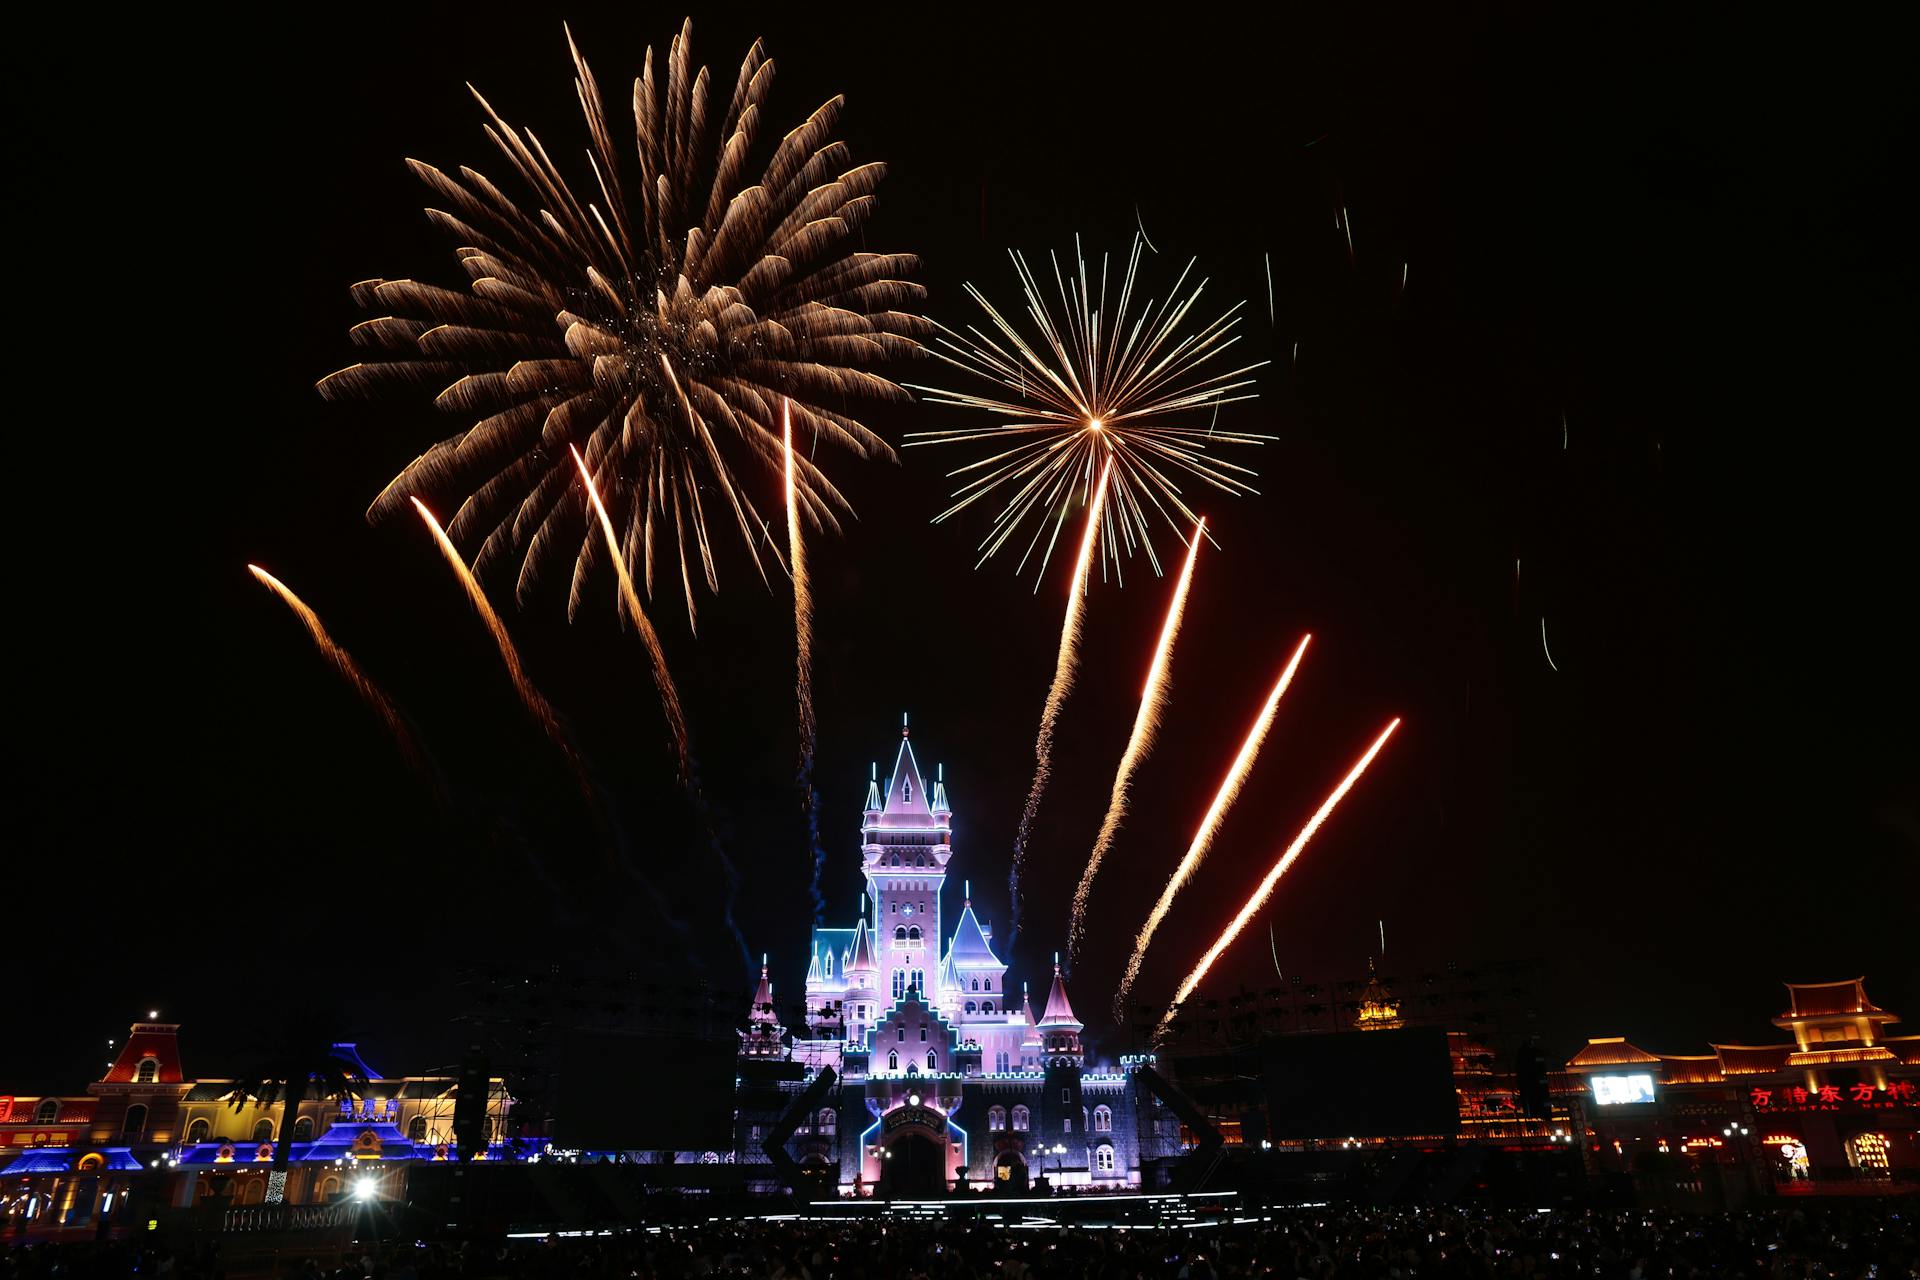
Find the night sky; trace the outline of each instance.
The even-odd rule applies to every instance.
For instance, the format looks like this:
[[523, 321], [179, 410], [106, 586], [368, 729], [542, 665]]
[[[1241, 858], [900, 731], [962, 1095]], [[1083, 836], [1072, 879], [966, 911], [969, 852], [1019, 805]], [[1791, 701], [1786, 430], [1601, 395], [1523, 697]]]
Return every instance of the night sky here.
[[[1316, 637], [1241, 803], [1150, 954], [1141, 992], [1168, 994], [1346, 766], [1394, 714], [1407, 722], [1207, 988], [1272, 985], [1268, 924], [1288, 974], [1362, 974], [1385, 919], [1390, 973], [1537, 956], [1552, 976], [1540, 1010], [1557, 1052], [1614, 1033], [1667, 1053], [1773, 1037], [1785, 982], [1866, 976], [1878, 1003], [1920, 1020], [1913, 923], [1920, 838], [1916, 689], [1911, 147], [1892, 34], [1577, 18], [1276, 11], [1253, 26], [1182, 5], [1142, 24], [1104, 6], [1081, 18], [734, 6], [695, 16], [695, 54], [727, 85], [755, 34], [778, 63], [767, 139], [839, 91], [854, 159], [891, 165], [866, 245], [919, 254], [932, 317], [971, 322], [963, 281], [1015, 301], [1007, 248], [1125, 252], [1139, 219], [1160, 289], [1196, 254], [1214, 308], [1244, 297], [1261, 398], [1220, 418], [1280, 438], [1253, 454], [1261, 497], [1197, 496], [1222, 545], [1202, 552], [1161, 737], [1093, 902], [1092, 939], [1072, 991], [1096, 1027], [1137, 928], [1279, 668], [1305, 630]], [[232, 1072], [275, 1026], [329, 1009], [395, 1072], [444, 1066], [463, 1044], [448, 973], [465, 963], [662, 965], [741, 990], [742, 954], [722, 923], [726, 876], [676, 788], [641, 648], [613, 624], [611, 577], [568, 625], [563, 582], [507, 620], [688, 940], [609, 859], [560, 759], [517, 704], [491, 645], [419, 526], [364, 522], [379, 487], [452, 424], [414, 403], [323, 404], [312, 383], [351, 360], [349, 283], [371, 276], [460, 279], [403, 156], [505, 176], [464, 81], [585, 174], [559, 17], [466, 5], [331, 8], [324, 19], [219, 30], [190, 17], [43, 51], [16, 124], [34, 180], [15, 186], [13, 467], [6, 916], [12, 1013], [0, 1091], [73, 1090], [98, 1074], [104, 1040], [152, 1007], [186, 1023], [189, 1071]], [[959, 874], [1004, 937], [1007, 865], [1058, 635], [1067, 564], [1057, 559], [1038, 597], [1007, 561], [971, 568], [985, 516], [932, 527], [961, 454], [907, 450], [898, 466], [821, 454], [861, 516], [840, 542], [816, 542], [818, 765], [830, 924], [854, 915], [859, 806], [870, 760], [890, 761], [905, 710], [923, 763], [946, 762]], [[721, 586], [692, 638], [672, 594], [655, 609], [690, 714], [714, 834], [739, 868], [738, 921], [752, 951], [770, 950], [782, 1004], [797, 996], [806, 952], [808, 848], [795, 785], [790, 604], [722, 537]], [[1170, 584], [1134, 561], [1123, 589], [1098, 583], [1034, 846], [1018, 968], [1038, 980], [1099, 821]], [[414, 718], [453, 799], [443, 811], [244, 563], [283, 576]], [[571, 19], [611, 102], [678, 14], [613, 5]], [[969, 422], [958, 410], [893, 404], [862, 415], [882, 435]]]

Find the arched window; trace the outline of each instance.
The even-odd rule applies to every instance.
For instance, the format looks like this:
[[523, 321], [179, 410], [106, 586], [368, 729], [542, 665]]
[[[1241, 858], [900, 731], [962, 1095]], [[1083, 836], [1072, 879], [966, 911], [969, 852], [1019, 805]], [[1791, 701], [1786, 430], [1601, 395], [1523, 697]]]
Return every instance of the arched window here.
[[830, 950], [825, 956], [825, 977], [831, 979], [833, 975], [833, 956]]
[[985, 1014], [992, 1014], [994, 1011], [993, 1003], [989, 1000], [981, 1003], [981, 1012]]
[[423, 1143], [427, 1140], [428, 1131], [427, 1118], [423, 1115], [417, 1114], [409, 1121], [408, 1132], [408, 1139], [415, 1143]]
[[1006, 1127], [1007, 1117], [1005, 1109], [996, 1105], [989, 1108], [988, 1113], [988, 1129], [992, 1132], [1003, 1131]]
[[964, 1005], [964, 1011], [968, 1014], [972, 1014], [976, 1012], [976, 1004], [972, 1001], [967, 1001]]
[[293, 1131], [292, 1140], [296, 1142], [310, 1142], [313, 1137], [314, 1123], [312, 1117], [303, 1116], [297, 1119]]
[[149, 1083], [156, 1082], [158, 1078], [159, 1066], [158, 1060], [150, 1056], [142, 1059], [136, 1070], [135, 1081], [141, 1083]]
[[900, 999], [905, 993], [906, 981], [905, 971], [897, 970], [893, 974], [892, 979], [893, 995], [896, 1000]]
[[920, 927], [916, 925], [908, 928], [907, 933], [907, 941], [914, 943], [921, 942], [922, 938]]
[[1092, 1127], [1095, 1132], [1105, 1133], [1111, 1131], [1112, 1123], [1112, 1111], [1107, 1105], [1100, 1105], [1094, 1108], [1092, 1115]]
[[1011, 1121], [1012, 1129], [1016, 1131], [1028, 1131], [1030, 1116], [1029, 1109], [1023, 1105], [1016, 1105], [1011, 1111]]
[[837, 1126], [837, 1114], [832, 1108], [823, 1108], [818, 1113], [816, 1119], [816, 1128], [817, 1132], [830, 1135], [835, 1133]]
[[124, 1116], [122, 1130], [123, 1136], [137, 1138], [144, 1130], [147, 1120], [148, 1108], [144, 1105], [137, 1104], [128, 1108]]
[[898, 1052], [890, 1050], [888, 1057], [888, 1062], [889, 1070], [897, 1071], [899, 1067]]
[[270, 1119], [262, 1118], [255, 1125], [252, 1132], [252, 1142], [269, 1142], [273, 1140], [274, 1126]]
[[904, 943], [908, 937], [908, 929], [904, 926], [897, 926], [894, 933], [894, 939], [896, 943]]
[[990, 975], [984, 979], [985, 985], [984, 989], [990, 992], [994, 988], [992, 987], [993, 979]]
[[319, 1190], [321, 1203], [328, 1203], [338, 1194], [341, 1186], [340, 1179], [329, 1175], [321, 1181]]
[[978, 977], [971, 980], [970, 990], [975, 991], [979, 991], [980, 987]]
[[1101, 1145], [1094, 1150], [1094, 1167], [1096, 1172], [1103, 1173], [1112, 1173], [1115, 1169], [1115, 1160], [1113, 1148], [1108, 1145]]
[[197, 1118], [191, 1122], [188, 1128], [185, 1140], [188, 1144], [195, 1144], [207, 1141], [210, 1133], [210, 1122], [205, 1118]]
[[930, 1049], [927, 1054], [927, 1067], [929, 1071], [937, 1070], [937, 1056], [936, 1051]]
[[41, 1101], [35, 1111], [35, 1122], [39, 1124], [48, 1124], [53, 1123], [57, 1120], [60, 1108], [59, 1100], [52, 1098]]

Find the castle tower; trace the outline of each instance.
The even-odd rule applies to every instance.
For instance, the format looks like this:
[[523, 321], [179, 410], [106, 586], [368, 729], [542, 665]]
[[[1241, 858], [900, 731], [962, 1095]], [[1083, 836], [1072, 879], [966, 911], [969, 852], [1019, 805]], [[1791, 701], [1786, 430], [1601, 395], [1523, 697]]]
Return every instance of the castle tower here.
[[887, 1007], [917, 987], [930, 1004], [932, 979], [938, 976], [941, 929], [941, 894], [951, 849], [951, 811], [946, 806], [943, 781], [930, 794], [912, 749], [904, 715], [901, 740], [884, 792], [874, 774], [870, 783], [862, 829], [864, 874], [873, 902], [872, 937], [876, 951], [878, 998]]
[[750, 1007], [747, 1026], [739, 1030], [741, 1041], [739, 1056], [744, 1058], [775, 1059], [785, 1057], [784, 1030], [775, 1013], [767, 958], [763, 953], [763, 963]]

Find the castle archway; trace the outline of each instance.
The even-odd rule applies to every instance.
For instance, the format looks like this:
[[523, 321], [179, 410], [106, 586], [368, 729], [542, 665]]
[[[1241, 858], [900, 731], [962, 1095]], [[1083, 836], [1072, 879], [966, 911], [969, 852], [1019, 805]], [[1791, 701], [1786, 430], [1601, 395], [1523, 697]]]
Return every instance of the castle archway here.
[[881, 1195], [891, 1199], [931, 1199], [945, 1195], [947, 1187], [946, 1165], [948, 1144], [917, 1128], [900, 1130], [886, 1142], [886, 1156], [881, 1163]]

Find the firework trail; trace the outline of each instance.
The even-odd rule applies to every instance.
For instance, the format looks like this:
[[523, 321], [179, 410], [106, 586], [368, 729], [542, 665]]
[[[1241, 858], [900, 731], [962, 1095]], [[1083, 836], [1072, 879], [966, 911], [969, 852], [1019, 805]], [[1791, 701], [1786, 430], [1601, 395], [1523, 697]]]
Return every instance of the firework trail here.
[[1558, 673], [1559, 669], [1553, 659], [1547, 641], [1546, 619], [1542, 616], [1540, 622], [1540, 629], [1543, 654], [1549, 667], [1553, 672]]
[[[924, 297], [911, 256], [857, 251], [886, 166], [853, 163], [847, 145], [833, 137], [844, 102], [837, 95], [780, 137], [767, 113], [775, 66], [756, 40], [728, 88], [692, 61], [690, 20], [672, 41], [661, 69], [648, 49], [631, 96], [631, 133], [605, 107], [598, 82], [567, 35], [589, 147], [572, 183], [531, 130], [513, 128], [475, 91], [486, 134], [513, 173], [504, 186], [468, 166], [448, 171], [411, 159], [408, 166], [432, 193], [428, 219], [454, 241], [464, 287], [372, 278], [352, 287], [355, 301], [375, 314], [350, 332], [371, 357], [320, 380], [325, 398], [427, 390], [461, 429], [411, 462], [370, 505], [371, 520], [402, 512], [410, 495], [461, 500], [448, 531], [457, 544], [479, 544], [474, 571], [517, 562], [516, 597], [525, 602], [543, 571], [572, 560], [571, 614], [599, 548], [561, 446], [574, 444], [603, 483], [602, 498], [650, 598], [659, 572], [678, 578], [692, 623], [696, 580], [719, 586], [709, 515], [732, 526], [761, 580], [768, 578], [754, 541], [763, 520], [739, 475], [780, 467], [779, 401], [787, 395], [800, 426], [859, 456], [893, 457], [889, 445], [844, 410], [856, 398], [907, 399], [905, 390], [864, 366], [915, 353], [930, 324], [911, 312]], [[798, 469], [800, 498], [817, 526], [837, 530], [850, 505], [811, 461]]]
[[819, 839], [817, 803], [812, 777], [817, 729], [812, 694], [812, 602], [799, 515], [791, 420], [787, 404], [783, 400], [783, 445], [785, 457], [785, 493], [789, 540], [789, 557], [794, 593], [796, 645], [796, 691], [799, 735], [798, 780], [807, 821], [811, 861], [810, 896], [816, 927], [824, 918], [824, 899], [820, 886], [826, 855]]
[[1178, 579], [1150, 665], [1130, 738], [1116, 771], [1107, 811], [1074, 896], [1069, 931], [1069, 963], [1075, 958], [1084, 939], [1085, 919], [1092, 882], [1124, 819], [1132, 775], [1152, 749], [1166, 698], [1167, 674], [1172, 648], [1184, 616], [1184, 609], [1205, 527], [1203, 517], [1189, 541], [1189, 552]]
[[1056, 663], [1056, 670], [1043, 710], [1035, 746], [1036, 768], [1018, 828], [1009, 877], [1012, 926], [1009, 947], [1017, 940], [1020, 923], [1020, 879], [1032, 826], [1051, 772], [1052, 741], [1058, 717], [1071, 688], [1077, 664], [1077, 646], [1094, 544], [1101, 525], [1112, 465], [1110, 460], [1102, 471], [1087, 508], [1086, 525], [1071, 582]]
[[1232, 495], [1252, 494], [1253, 471], [1210, 454], [1217, 444], [1253, 445], [1275, 437], [1245, 432], [1214, 430], [1186, 419], [1217, 405], [1255, 398], [1251, 373], [1267, 361], [1221, 370], [1213, 363], [1238, 340], [1239, 302], [1207, 324], [1188, 324], [1208, 282], [1189, 283], [1195, 263], [1191, 260], [1163, 300], [1139, 302], [1143, 238], [1136, 234], [1121, 278], [1110, 288], [1108, 261], [1103, 255], [1094, 279], [1076, 241], [1075, 270], [1064, 274], [1059, 258], [1051, 258], [1053, 285], [1045, 287], [1021, 253], [1012, 254], [1027, 314], [1040, 337], [1031, 341], [971, 283], [966, 291], [984, 309], [992, 328], [969, 327], [965, 334], [941, 327], [931, 354], [991, 388], [978, 393], [910, 384], [926, 401], [985, 413], [997, 421], [989, 425], [908, 433], [907, 445], [984, 443], [990, 454], [948, 474], [963, 480], [937, 524], [997, 494], [1002, 502], [980, 547], [977, 568], [1032, 524], [1016, 573], [1023, 572], [1052, 525], [1036, 573], [1043, 577], [1060, 528], [1049, 513], [1100, 466], [1112, 465], [1110, 526], [1100, 541], [1102, 565], [1142, 549], [1156, 574], [1161, 570], [1152, 542], [1152, 526], [1162, 520], [1180, 536], [1197, 520], [1176, 480], [1188, 478]]
[[1379, 736], [1313, 815], [1242, 908], [1184, 981], [1168, 1007], [1154, 1036], [1156, 1042], [1162, 1037], [1179, 1008], [1193, 993], [1212, 965], [1239, 934], [1270, 896], [1278, 882], [1339, 802], [1357, 781], [1402, 722], [1396, 717]]
[[254, 577], [282, 600], [302, 622], [319, 651], [369, 707], [377, 713], [385, 724], [404, 758], [432, 787], [438, 800], [445, 802], [444, 790], [406, 718], [389, 696], [369, 677], [347, 651], [334, 641], [314, 610], [279, 579], [258, 565], [249, 563], [246, 567]]
[[1200, 823], [1192, 841], [1141, 930], [1113, 1002], [1117, 1019], [1139, 974], [1147, 948], [1181, 889], [1189, 882], [1209, 850], [1225, 815], [1239, 794], [1271, 726], [1279, 703], [1288, 689], [1311, 639], [1310, 633], [1301, 640], [1248, 731], [1242, 745]]
[[432, 534], [437, 546], [458, 577], [473, 607], [494, 640], [516, 693], [529, 713], [562, 753], [595, 815], [604, 821], [604, 816], [596, 791], [582, 759], [560, 722], [552, 706], [532, 683], [504, 624], [486, 596], [477, 579], [462, 559], [447, 533], [433, 514], [417, 497], [411, 502]]
[[646, 614], [630, 573], [615, 530], [593, 479], [577, 449], [569, 444], [569, 449], [602, 532], [615, 570], [621, 596], [648, 652], [653, 676], [676, 752], [678, 781], [685, 787], [692, 782], [691, 750], [683, 709], [658, 636]]

